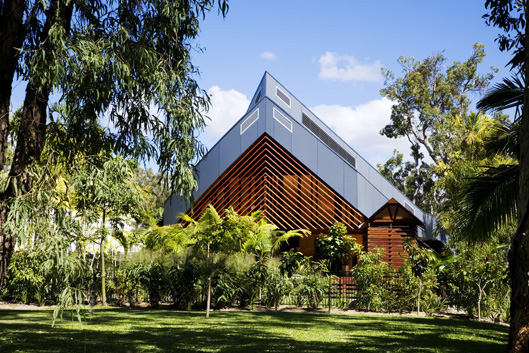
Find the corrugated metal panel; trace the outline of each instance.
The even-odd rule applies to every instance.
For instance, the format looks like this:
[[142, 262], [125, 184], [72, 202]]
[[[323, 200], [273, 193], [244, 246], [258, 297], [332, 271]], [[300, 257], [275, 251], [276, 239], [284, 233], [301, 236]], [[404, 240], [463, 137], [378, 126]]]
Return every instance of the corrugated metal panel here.
[[220, 149], [219, 169], [222, 171], [226, 169], [241, 154], [241, 136], [238, 129], [232, 129], [223, 138], [218, 145]]
[[351, 166], [356, 167], [356, 159], [347, 151], [335, 140], [328, 134], [313, 120], [306, 114], [302, 112], [302, 124], [305, 126], [313, 133], [326, 145], [347, 161]]
[[174, 194], [168, 198], [164, 205], [164, 212], [163, 225], [169, 225], [177, 223], [177, 215], [180, 213], [186, 212], [189, 207], [189, 204], [185, 202], [184, 198], [178, 195]]
[[241, 152], [245, 150], [259, 137], [258, 129], [258, 125], [259, 124], [255, 123], [248, 127], [244, 134], [243, 133], [240, 137], [240, 150]]

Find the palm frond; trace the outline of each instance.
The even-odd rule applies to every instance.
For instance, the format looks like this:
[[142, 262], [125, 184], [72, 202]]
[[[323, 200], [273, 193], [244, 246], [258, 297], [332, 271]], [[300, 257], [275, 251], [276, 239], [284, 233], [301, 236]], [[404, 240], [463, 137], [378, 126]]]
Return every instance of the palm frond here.
[[220, 224], [222, 220], [218, 213], [212, 205], [209, 205], [207, 209], [203, 212], [199, 219], [198, 223], [200, 228], [204, 231], [205, 231]]
[[513, 123], [508, 123], [505, 125], [495, 125], [492, 132], [485, 142], [485, 147], [488, 155], [496, 155], [494, 154], [506, 155], [512, 158], [518, 159], [519, 149], [519, 136], [521, 119], [517, 118]]
[[461, 192], [459, 204], [459, 212], [455, 218], [455, 230], [453, 235], [462, 239], [466, 239], [473, 242], [484, 240], [488, 238], [498, 229], [512, 222], [516, 219], [516, 199], [518, 191], [518, 180], [519, 168], [517, 164], [501, 165], [497, 167], [489, 167], [478, 177], [469, 180]]
[[486, 110], [498, 111], [507, 109], [520, 107], [523, 102], [524, 84], [522, 78], [514, 76], [510, 79], [504, 77], [503, 82], [495, 84], [493, 87], [477, 104], [477, 108], [483, 110], [488, 111]]

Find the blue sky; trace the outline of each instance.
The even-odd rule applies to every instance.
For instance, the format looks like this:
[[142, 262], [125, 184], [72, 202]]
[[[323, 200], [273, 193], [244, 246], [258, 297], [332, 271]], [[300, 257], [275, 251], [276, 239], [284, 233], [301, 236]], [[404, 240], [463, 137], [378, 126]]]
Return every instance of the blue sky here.
[[510, 74], [504, 67], [510, 58], [509, 54], [499, 52], [494, 41], [498, 33], [497, 28], [487, 27], [481, 16], [485, 13], [484, 1], [470, 0], [419, 1], [415, 0], [346, 1], [252, 0], [231, 0], [228, 16], [224, 19], [211, 12], [202, 23], [198, 43], [205, 51], [194, 55], [193, 61], [201, 70], [200, 85], [212, 95], [209, 126], [200, 137], [209, 148], [242, 116], [264, 72], [269, 72], [373, 165], [387, 161], [395, 147], [408, 155], [408, 144], [406, 140], [394, 141], [381, 136], [377, 133], [388, 121], [392, 103], [381, 97], [379, 92], [383, 85], [380, 67], [389, 68], [398, 77], [402, 72], [397, 60], [399, 56], [413, 57], [419, 60], [443, 50], [449, 66], [453, 61], [464, 61], [471, 55], [473, 43], [485, 44], [487, 55], [480, 69], [483, 74], [492, 66], [500, 68], [495, 81]]

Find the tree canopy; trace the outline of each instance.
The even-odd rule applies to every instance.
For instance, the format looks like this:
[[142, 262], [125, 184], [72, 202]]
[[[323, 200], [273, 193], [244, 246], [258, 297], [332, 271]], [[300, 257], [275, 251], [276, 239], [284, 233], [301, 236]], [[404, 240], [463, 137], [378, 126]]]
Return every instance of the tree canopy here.
[[[0, 190], [0, 225], [5, 224], [13, 197], [28, 191], [33, 181], [27, 170], [31, 164], [43, 162], [45, 146], [54, 143], [67, 164], [71, 163], [81, 154], [98, 154], [102, 147], [127, 157], [156, 160], [165, 181], [175, 192], [188, 193], [195, 187], [193, 161], [205, 151], [196, 138], [196, 132], [204, 126], [203, 112], [208, 108], [208, 97], [195, 80], [198, 71], [191, 61], [191, 52], [196, 46], [195, 40], [199, 33], [199, 21], [215, 6], [223, 16], [228, 12], [228, 0], [141, 1], [111, 0], [104, 1], [66, 0], [38, 1], [11, 0], [0, 3], [0, 170], [9, 170], [4, 190]], [[12, 85], [16, 77], [27, 82], [26, 93], [15, 136], [9, 134], [13, 123], [10, 119]], [[17, 239], [5, 232], [3, 226], [0, 232], [0, 285], [5, 274]], [[8, 160], [8, 144], [13, 137], [13, 157]], [[58, 98], [56, 102], [49, 100], [52, 94]]]

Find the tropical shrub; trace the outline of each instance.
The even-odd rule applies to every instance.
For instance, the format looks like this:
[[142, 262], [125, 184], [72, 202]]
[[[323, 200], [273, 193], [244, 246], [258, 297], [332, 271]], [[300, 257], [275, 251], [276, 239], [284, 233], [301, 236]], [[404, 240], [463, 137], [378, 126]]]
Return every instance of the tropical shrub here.
[[392, 266], [382, 261], [383, 250], [379, 249], [374, 253], [363, 251], [361, 245], [354, 244], [354, 252], [358, 255], [359, 263], [350, 271], [353, 277], [357, 288], [357, 299], [352, 302], [352, 306], [356, 309], [374, 311], [389, 310], [393, 310], [396, 299], [394, 284], [395, 271]]
[[487, 316], [494, 319], [507, 318], [509, 291], [507, 276], [507, 247], [499, 244], [497, 240], [491, 242], [476, 244], [469, 244], [465, 242], [453, 242], [453, 246], [457, 256], [457, 260], [446, 268], [446, 273], [448, 285], [448, 289], [450, 303], [460, 309], [464, 309], [469, 315], [478, 317]]
[[198, 266], [192, 258], [187, 258], [181, 263], [176, 263], [171, 266], [167, 273], [167, 287], [174, 306], [175, 306], [181, 309], [188, 309], [196, 300], [199, 293], [198, 280], [199, 275], [198, 272]]
[[16, 301], [21, 301], [28, 304], [34, 300], [36, 300], [42, 305], [44, 304], [46, 292], [46, 279], [40, 269], [34, 265], [38, 263], [28, 250], [16, 251], [9, 266], [7, 276], [7, 285], [4, 291], [4, 297], [8, 297]]
[[343, 263], [348, 261], [354, 243], [354, 239], [345, 237], [346, 232], [346, 228], [341, 222], [335, 222], [329, 230], [329, 235], [316, 240], [316, 250], [324, 259], [328, 268], [333, 271], [340, 270]]
[[328, 277], [323, 274], [327, 269], [324, 264], [313, 262], [312, 266], [304, 267], [300, 273], [292, 277], [293, 290], [291, 295], [294, 296], [295, 300], [297, 306], [306, 306], [312, 308], [318, 308], [327, 295], [329, 288], [329, 284]]

